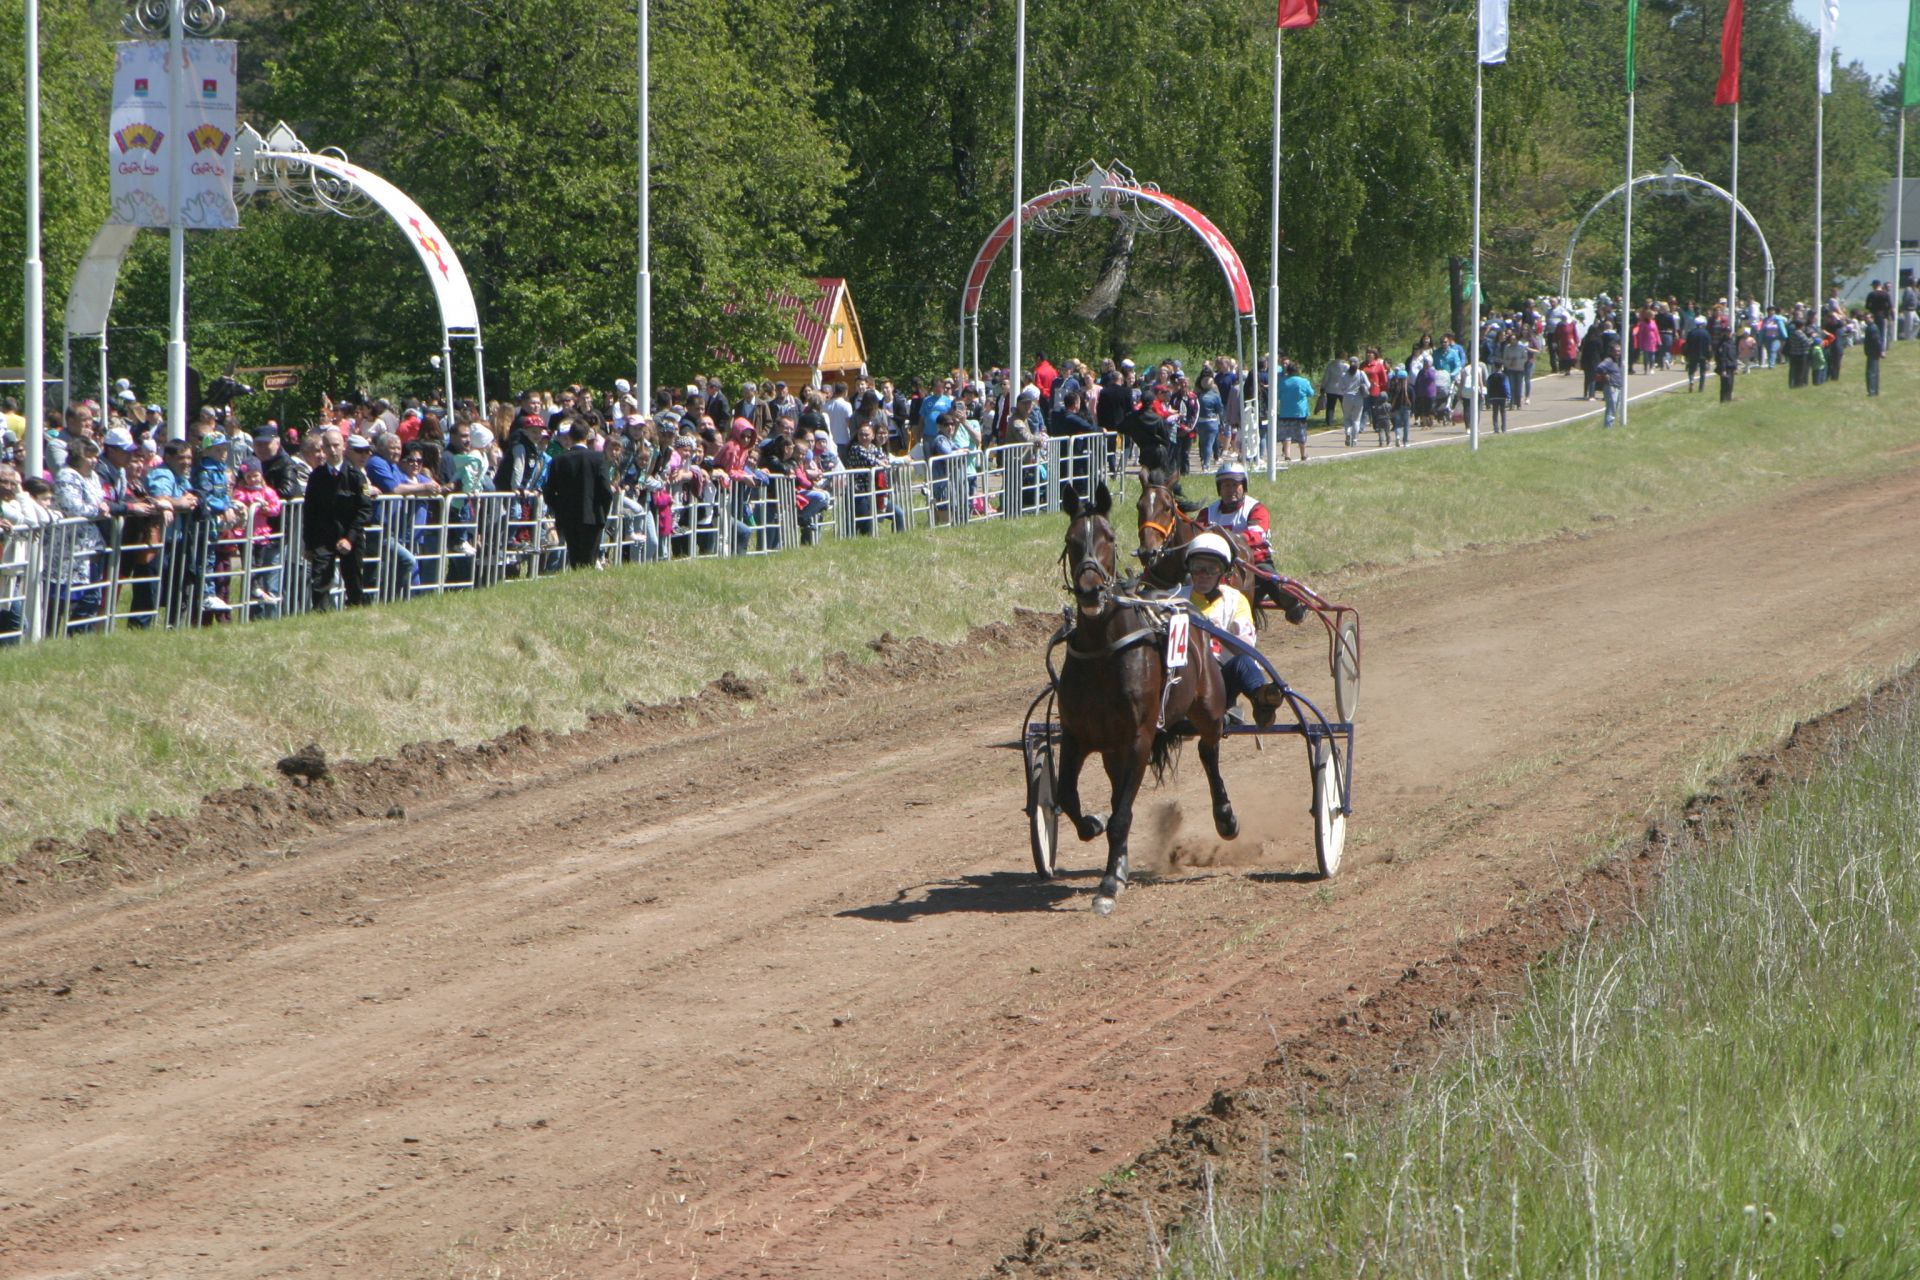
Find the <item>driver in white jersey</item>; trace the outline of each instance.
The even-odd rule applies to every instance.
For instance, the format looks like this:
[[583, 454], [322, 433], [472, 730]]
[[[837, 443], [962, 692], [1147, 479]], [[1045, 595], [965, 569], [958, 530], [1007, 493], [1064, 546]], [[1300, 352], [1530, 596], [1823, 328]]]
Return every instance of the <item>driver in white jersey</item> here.
[[1217, 500], [1202, 510], [1196, 519], [1203, 527], [1234, 532], [1247, 544], [1256, 579], [1253, 604], [1264, 598], [1282, 610], [1289, 621], [1298, 624], [1306, 618], [1306, 606], [1279, 588], [1270, 540], [1270, 514], [1264, 504], [1250, 497], [1247, 491], [1248, 472], [1244, 465], [1236, 461], [1222, 461], [1215, 471]]

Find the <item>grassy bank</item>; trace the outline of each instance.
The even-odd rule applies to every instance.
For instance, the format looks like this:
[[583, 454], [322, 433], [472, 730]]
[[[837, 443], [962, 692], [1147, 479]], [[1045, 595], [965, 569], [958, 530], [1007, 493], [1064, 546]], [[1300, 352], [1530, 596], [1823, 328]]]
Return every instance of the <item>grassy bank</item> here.
[[[519, 726], [572, 729], [594, 711], [688, 694], [726, 669], [781, 685], [795, 668], [812, 673], [825, 652], [865, 653], [864, 642], [883, 631], [948, 640], [1019, 605], [1055, 606], [1059, 522], [1033, 520], [796, 550], [776, 559], [689, 564], [572, 576], [382, 610], [175, 634], [124, 633], [0, 652], [0, 679], [9, 712], [0, 725], [0, 862], [38, 836], [73, 834], [127, 812], [182, 811], [207, 791], [261, 777], [270, 761], [308, 741], [361, 758], [422, 739], [478, 740]], [[1257, 489], [1271, 503], [1284, 560], [1296, 573], [1321, 578], [1359, 565], [1390, 566], [1472, 545], [1515, 544], [1610, 520], [1734, 501], [1811, 476], [1898, 467], [1894, 451], [1920, 437], [1912, 403], [1920, 384], [1920, 359], [1888, 363], [1885, 397], [1868, 402], [1856, 386], [1786, 394], [1782, 378], [1749, 379], [1733, 408], [1675, 394], [1636, 406], [1631, 428], [1604, 433], [1590, 424], [1492, 442], [1477, 456], [1458, 448], [1419, 450], [1355, 463], [1297, 469]]]
[[1920, 1266], [1920, 1076], [1916, 1076], [1916, 939], [1920, 931], [1920, 707], [1908, 700], [1881, 707], [1864, 736], [1812, 783], [1777, 798], [1723, 843], [1673, 866], [1644, 926], [1610, 943], [1587, 942], [1538, 974], [1505, 1030], [1472, 1043], [1458, 1063], [1415, 1084], [1390, 1119], [1363, 1123], [1308, 1119], [1294, 1142], [1297, 1170], [1254, 1212], [1217, 1212], [1175, 1247], [1164, 1274], [1202, 1280], [1218, 1277], [1709, 1276], [1910, 1275]]

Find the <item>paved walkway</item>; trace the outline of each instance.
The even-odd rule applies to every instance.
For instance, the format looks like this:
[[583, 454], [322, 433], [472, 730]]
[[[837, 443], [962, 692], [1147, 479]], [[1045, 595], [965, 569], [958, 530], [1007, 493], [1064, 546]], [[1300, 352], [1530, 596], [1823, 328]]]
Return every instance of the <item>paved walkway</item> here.
[[[1583, 401], [1580, 397], [1582, 378], [1577, 372], [1566, 377], [1550, 374], [1535, 377], [1530, 404], [1509, 410], [1509, 434], [1543, 430], [1602, 414], [1601, 400]], [[1342, 428], [1323, 429], [1324, 416], [1317, 415], [1308, 425], [1308, 457], [1311, 465], [1395, 451], [1392, 446], [1380, 448], [1370, 427], [1362, 430], [1354, 447], [1345, 447]], [[1639, 404], [1646, 398], [1679, 388], [1684, 392], [1686, 380], [1683, 368], [1667, 372], [1630, 377], [1630, 404]], [[1416, 427], [1410, 434], [1409, 448], [1424, 448], [1467, 443], [1469, 431], [1464, 423], [1423, 431]], [[1483, 410], [1481, 426], [1483, 445], [1493, 440], [1490, 416]], [[1717, 381], [1709, 380], [1709, 394], [1717, 395]]]

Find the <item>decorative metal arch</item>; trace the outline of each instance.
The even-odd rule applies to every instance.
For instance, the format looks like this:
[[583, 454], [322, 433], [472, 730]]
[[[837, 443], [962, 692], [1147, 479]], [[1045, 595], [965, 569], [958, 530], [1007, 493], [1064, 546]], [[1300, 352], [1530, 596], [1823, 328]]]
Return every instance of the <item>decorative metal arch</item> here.
[[[1103, 167], [1094, 162], [1082, 167], [1071, 180], [1056, 182], [1050, 190], [1027, 200], [1020, 209], [1021, 225], [1060, 231], [1090, 218], [1107, 217], [1132, 221], [1139, 230], [1162, 232], [1178, 222], [1200, 238], [1221, 268], [1232, 297], [1237, 328], [1242, 321], [1258, 329], [1253, 294], [1244, 264], [1229, 240], [1205, 214], [1149, 183], [1138, 183], [1125, 165], [1115, 162]], [[1014, 217], [1010, 213], [983, 242], [966, 277], [960, 304], [961, 363], [968, 368], [966, 346], [970, 326], [973, 334], [974, 365], [978, 363], [978, 315], [989, 270], [1012, 236]]]
[[[406, 236], [425, 268], [436, 297], [442, 325], [441, 365], [448, 406], [454, 401], [452, 339], [470, 340], [474, 345], [477, 404], [485, 406], [484, 351], [476, 303], [462, 264], [433, 219], [400, 189], [378, 175], [352, 164], [336, 147], [312, 153], [283, 122], [263, 138], [250, 126], [241, 126], [234, 150], [240, 198], [273, 198], [301, 212], [362, 218], [383, 211]], [[66, 317], [66, 365], [71, 368], [70, 346], [74, 337], [94, 337], [99, 341], [103, 398], [111, 386], [107, 374], [107, 323], [122, 261], [133, 241], [136, 227], [109, 224], [100, 229], [69, 290]]]
[[1775, 264], [1764, 234], [1751, 212], [1727, 190], [1703, 178], [1680, 171], [1676, 162], [1670, 160], [1665, 170], [1639, 176], [1617, 186], [1594, 204], [1580, 220], [1569, 239], [1563, 259], [1560, 296], [1570, 296], [1573, 255], [1579, 238], [1590, 219], [1611, 201], [1622, 196], [1631, 188], [1647, 184], [1657, 184], [1656, 194], [1678, 194], [1685, 183], [1702, 188], [1733, 206], [1759, 241], [1765, 264], [1765, 290], [1763, 305], [1771, 306], [1774, 300]]

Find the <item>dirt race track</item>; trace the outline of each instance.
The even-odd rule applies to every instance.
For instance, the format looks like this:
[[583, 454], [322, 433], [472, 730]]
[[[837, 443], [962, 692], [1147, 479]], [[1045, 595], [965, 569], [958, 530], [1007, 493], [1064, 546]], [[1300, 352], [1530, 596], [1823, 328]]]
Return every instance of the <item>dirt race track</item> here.
[[[135, 876], [78, 894], [31, 884], [32, 906], [0, 921], [0, 1274], [8, 1277], [525, 1276], [941, 1277], [981, 1275], [1193, 1109], [1344, 1008], [1576, 878], [1619, 836], [1634, 840], [1701, 751], [1806, 694], [1906, 660], [1920, 644], [1920, 472], [1802, 490], [1737, 511], [1609, 528], [1512, 553], [1468, 554], [1378, 578], [1348, 595], [1367, 621], [1354, 825], [1345, 870], [1330, 887], [1312, 880], [1305, 751], [1230, 747], [1228, 775], [1246, 834], [1224, 850], [1212, 837], [1197, 760], [1145, 802], [1135, 849], [1154, 879], [1130, 890], [1110, 920], [1087, 910], [1100, 845], [1065, 851], [1080, 873], [1049, 887], [1028, 876], [1015, 731], [1039, 670], [1039, 621], [1002, 627], [953, 652], [897, 645], [883, 669], [832, 667], [819, 697], [780, 708], [721, 709], [610, 719], [575, 737], [485, 752], [420, 752], [411, 766], [222, 802], [274, 829], [177, 859], [130, 839]], [[1269, 649], [1314, 697], [1327, 691], [1318, 627], [1269, 633]], [[312, 826], [297, 808], [374, 815]]]

